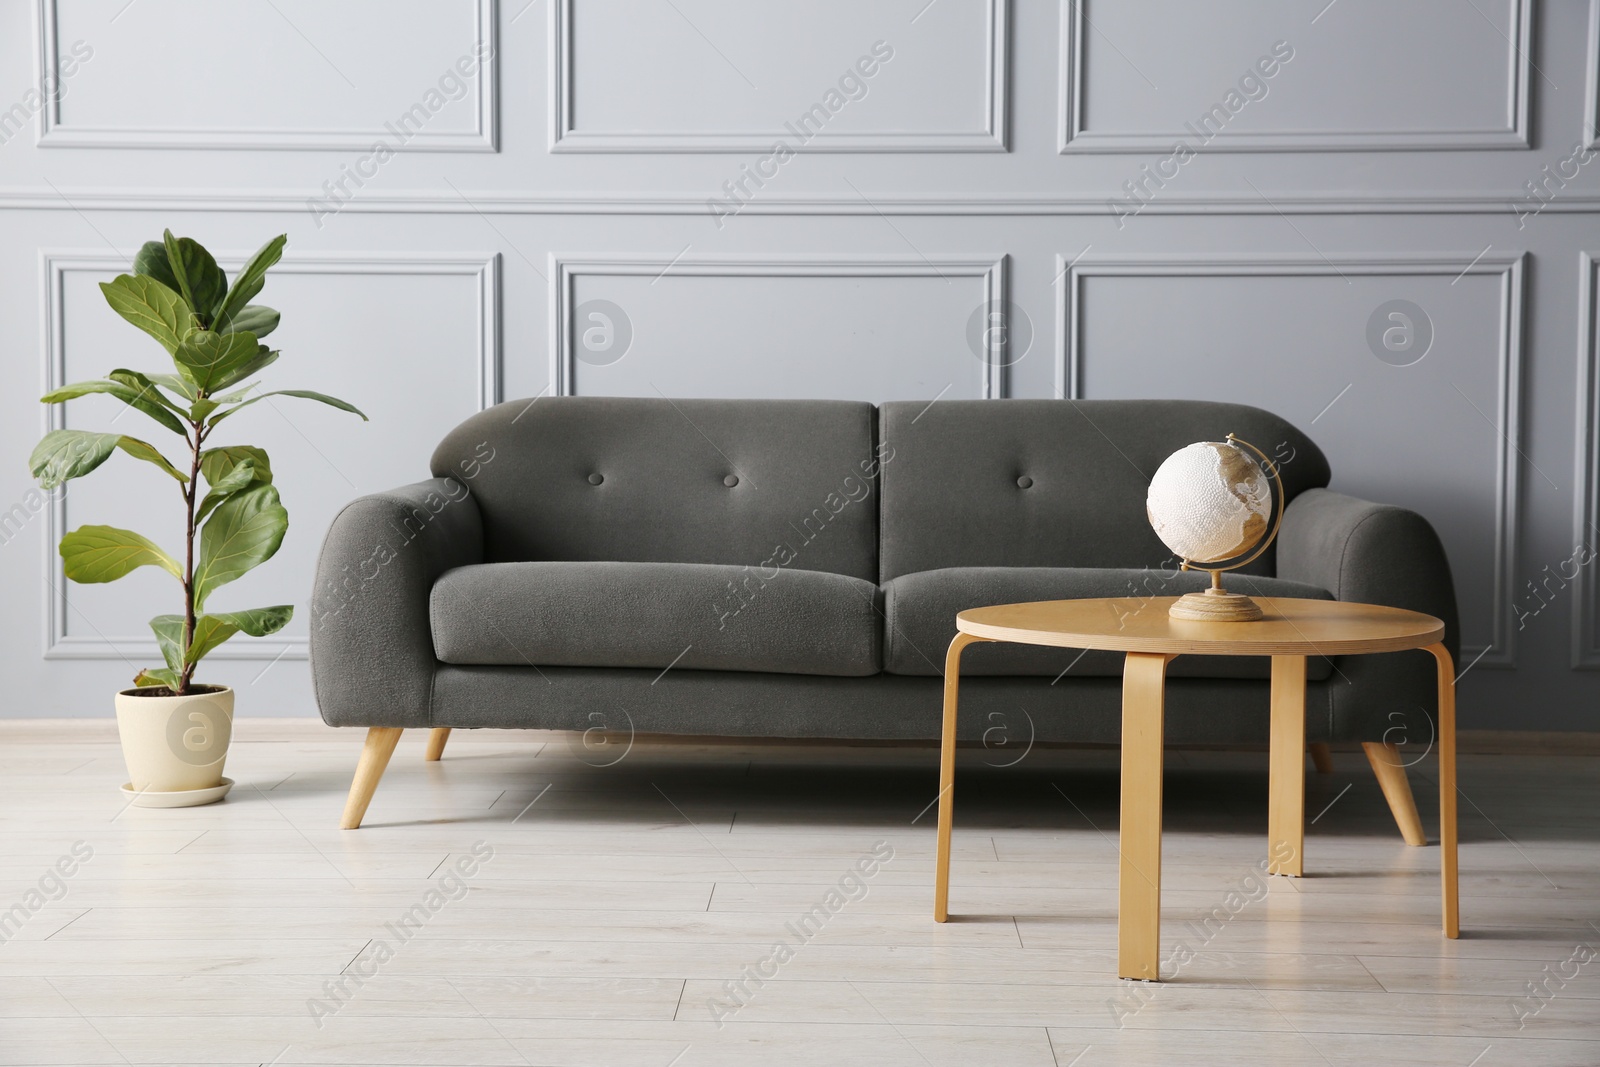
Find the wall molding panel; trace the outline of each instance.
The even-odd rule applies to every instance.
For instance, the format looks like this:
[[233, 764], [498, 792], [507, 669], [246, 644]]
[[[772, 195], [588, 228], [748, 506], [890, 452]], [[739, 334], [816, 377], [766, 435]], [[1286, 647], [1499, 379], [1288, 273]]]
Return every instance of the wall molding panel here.
[[[668, 216], [708, 215], [705, 195], [551, 195], [496, 192], [413, 190], [389, 193], [364, 189], [360, 196], [340, 204], [340, 214], [517, 216], [522, 215]], [[1526, 195], [1525, 189], [1498, 194], [1380, 195], [1272, 195], [1269, 202], [1258, 196], [1167, 196], [1144, 203], [1139, 216], [1220, 217], [1268, 215], [1512, 215], [1512, 204]], [[978, 217], [984, 216], [1115, 217], [1106, 194], [1094, 197], [913, 197], [872, 195], [869, 202], [853, 197], [765, 197], [744, 202], [740, 216], [807, 217], [813, 216]], [[326, 195], [318, 191], [152, 190], [101, 186], [93, 189], [0, 189], [0, 210], [39, 211], [204, 211], [285, 214], [305, 214], [307, 198]], [[1540, 215], [1600, 213], [1600, 194], [1564, 194], [1544, 204]]]
[[1462, 647], [1462, 663], [1501, 668], [1516, 668], [1516, 633], [1512, 620], [1522, 500], [1519, 490], [1520, 463], [1526, 448], [1520, 419], [1523, 333], [1524, 282], [1527, 254], [1425, 255], [1382, 252], [1328, 257], [1270, 256], [1083, 256], [1074, 261], [1058, 254], [1056, 395], [1069, 399], [1082, 399], [1083, 374], [1082, 325], [1083, 318], [1082, 281], [1089, 277], [1265, 277], [1366, 275], [1403, 277], [1488, 275], [1498, 277], [1500, 303], [1496, 374], [1498, 382], [1495, 505], [1493, 555], [1491, 640], [1487, 646]]
[[[1433, 130], [1395, 131], [1354, 129], [1318, 131], [1287, 129], [1230, 134], [1224, 130], [1197, 152], [1324, 152], [1529, 149], [1529, 96], [1534, 0], [1513, 0], [1514, 33], [1506, 37], [1511, 75], [1506, 86], [1507, 122], [1505, 127], [1476, 130]], [[1060, 0], [1060, 114], [1057, 149], [1061, 154], [1167, 152], [1187, 136], [1184, 132], [1099, 131], [1084, 129], [1085, 86], [1083, 80], [1089, 26], [1083, 8], [1088, 0]]]
[[[1580, 253], [1578, 353], [1577, 366], [1577, 413], [1575, 438], [1572, 549], [1587, 545], [1592, 553], [1600, 548], [1600, 321], [1600, 249]], [[1578, 567], [1573, 582], [1571, 667], [1583, 670], [1600, 670], [1600, 585], [1593, 572], [1599, 561]]]
[[[571, 396], [576, 377], [576, 355], [573, 338], [574, 285], [579, 276], [836, 278], [977, 278], [983, 282], [983, 301], [1003, 304], [1007, 298], [1008, 285], [1007, 256], [895, 256], [861, 255], [820, 257], [802, 255], [718, 257], [629, 256], [587, 256], [579, 254], [552, 254], [550, 258], [550, 395]], [[1007, 367], [1002, 363], [979, 362], [979, 395], [985, 399], [1007, 397]]]
[[[349, 151], [368, 152], [385, 133], [382, 129], [294, 128], [189, 128], [81, 126], [62, 122], [59, 98], [50, 98], [38, 114], [38, 145], [49, 148]], [[405, 142], [404, 151], [484, 153], [498, 152], [498, 0], [454, 0], [474, 5], [474, 43], [487, 42], [492, 49], [472, 81], [473, 128], [469, 131], [432, 131], [422, 127]], [[59, 85], [58, 64], [61, 44], [58, 37], [59, 6], [64, 0], [36, 0], [37, 85], [47, 78]], [[435, 71], [417, 79], [420, 87], [438, 75]]]
[[[466, 276], [476, 278], [478, 298], [476, 341], [477, 390], [481, 409], [501, 401], [499, 255], [416, 255], [376, 252], [358, 254], [301, 254], [285, 258], [273, 268], [274, 276], [290, 274], [339, 276], [424, 275]], [[56, 547], [67, 525], [65, 492], [55, 492], [44, 512], [45, 573], [50, 583], [42, 614], [44, 659], [125, 660], [161, 658], [154, 638], [68, 635], [67, 619], [75, 610], [68, 597], [72, 583], [66, 579]], [[110, 253], [47, 249], [40, 252], [42, 365], [42, 392], [47, 392], [66, 384], [65, 349], [66, 317], [64, 282], [70, 272], [99, 274], [127, 272], [128, 259]], [[224, 644], [209, 655], [216, 659], [248, 660], [307, 659], [306, 637], [270, 637]], [[63, 411], [59, 404], [44, 406], [42, 433], [63, 427]], [[217, 254], [218, 263], [230, 272], [241, 268], [250, 253]]]
[[[574, 52], [572, 34], [574, 0], [549, 0], [548, 100], [549, 104], [549, 150], [554, 153], [705, 153], [768, 152], [782, 135], [780, 130], [710, 132], [690, 129], [649, 131], [608, 132], [579, 129], [574, 120]], [[935, 152], [939, 153], [1006, 152], [1009, 79], [1008, 0], [987, 0], [983, 124], [979, 129], [930, 132], [906, 132], [889, 129], [845, 133], [822, 131], [804, 145], [804, 152], [863, 153]]]
[[1584, 127], [1579, 140], [1587, 147], [1600, 150], [1600, 0], [1590, 0], [1588, 18], [1588, 39], [1585, 69], [1585, 96]]

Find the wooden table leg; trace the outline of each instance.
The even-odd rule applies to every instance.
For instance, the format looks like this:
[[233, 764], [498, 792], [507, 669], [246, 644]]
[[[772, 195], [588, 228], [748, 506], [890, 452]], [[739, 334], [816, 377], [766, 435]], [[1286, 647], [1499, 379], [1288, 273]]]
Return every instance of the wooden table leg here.
[[1160, 885], [1165, 669], [1170, 655], [1131, 652], [1126, 655], [1123, 683], [1118, 945], [1118, 977], [1159, 981], [1160, 915]]
[[937, 922], [945, 922], [948, 917], [948, 894], [951, 832], [953, 824], [953, 788], [955, 768], [960, 653], [968, 644], [985, 639], [959, 632], [948, 647], [945, 666], [943, 717], [940, 768], [940, 791], [938, 795], [938, 816], [934, 918]]
[[1306, 657], [1302, 655], [1276, 655], [1271, 658], [1271, 687], [1269, 779], [1269, 842], [1268, 873], [1299, 877], [1303, 874], [1305, 747], [1306, 724], [1305, 717]]
[[1447, 938], [1459, 938], [1458, 866], [1455, 697], [1455, 677], [1452, 656], [1441, 642], [1426, 648], [1436, 658], [1439, 720], [1437, 733], [1439, 754], [1443, 932]]

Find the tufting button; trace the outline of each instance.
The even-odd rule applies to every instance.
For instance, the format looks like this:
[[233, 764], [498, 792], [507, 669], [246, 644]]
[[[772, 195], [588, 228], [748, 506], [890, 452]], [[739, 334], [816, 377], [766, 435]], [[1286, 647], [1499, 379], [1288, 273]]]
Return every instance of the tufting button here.
[[1024, 475], [1018, 478], [1016, 483], [1019, 488], [1025, 489], [1029, 488], [1033, 485], [1033, 481], [1031, 477]]
[[589, 484], [597, 486], [603, 483], [603, 476], [598, 473], [594, 473], [588, 476], [588, 480]]
[[731, 488], [737, 486], [739, 479], [736, 475], [730, 474], [724, 477], [723, 482], [724, 486]]

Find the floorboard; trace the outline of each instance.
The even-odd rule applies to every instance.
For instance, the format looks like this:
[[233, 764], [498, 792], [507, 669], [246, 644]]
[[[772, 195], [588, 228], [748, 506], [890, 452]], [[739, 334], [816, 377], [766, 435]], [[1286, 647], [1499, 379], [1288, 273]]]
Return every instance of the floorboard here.
[[[422, 761], [423, 731], [405, 736], [360, 831], [336, 829], [361, 736], [329, 729], [323, 737], [236, 741], [227, 771], [239, 784], [220, 805], [165, 811], [125, 807], [115, 744], [36, 733], [6, 743], [0, 761], [8, 786], [0, 812], [0, 908], [42, 889], [50, 899], [0, 931], [0, 1065], [128, 1064], [595, 1065], [599, 1067], [792, 1067], [843, 1063], [1081, 1067], [1118, 1064], [1410, 1064], [1447, 1066], [1600, 1065], [1600, 756], [1462, 756], [1462, 939], [1439, 935], [1437, 849], [1404, 846], [1360, 752], [1336, 752], [1334, 775], [1308, 775], [1306, 878], [1265, 877], [1266, 753], [1174, 752], [1165, 780], [1163, 983], [1124, 983], [1115, 978], [1118, 792], [1115, 753], [1039, 748], [1008, 768], [963, 751], [957, 789], [950, 924], [931, 921], [936, 752], [885, 746], [637, 743], [618, 764], [597, 768], [565, 741], [456, 731], [441, 763]], [[1434, 767], [1424, 758], [1411, 771], [1423, 823], [1437, 833]], [[79, 842], [94, 855], [59, 882], [48, 873]], [[878, 869], [869, 877], [851, 872], [876, 849]]]

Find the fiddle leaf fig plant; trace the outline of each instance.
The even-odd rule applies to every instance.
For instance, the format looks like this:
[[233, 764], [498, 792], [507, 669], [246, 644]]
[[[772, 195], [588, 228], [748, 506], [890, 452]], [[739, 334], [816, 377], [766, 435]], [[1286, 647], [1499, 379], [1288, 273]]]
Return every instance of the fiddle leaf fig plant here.
[[183, 613], [159, 615], [149, 621], [166, 666], [140, 671], [134, 686], [157, 687], [155, 695], [186, 695], [200, 659], [237, 633], [263, 637], [281, 629], [293, 616], [290, 604], [223, 613], [206, 611], [210, 594], [274, 556], [289, 526], [266, 451], [250, 445], [211, 445], [212, 432], [230, 415], [272, 395], [314, 400], [367, 418], [351, 404], [321, 393], [298, 389], [263, 392], [247, 380], [277, 360], [280, 353], [260, 342], [278, 326], [279, 312], [250, 302], [262, 291], [268, 270], [279, 261], [288, 237], [279, 234], [254, 254], [231, 282], [202, 244], [165, 231], [163, 240], [142, 245], [132, 271], [100, 286], [113, 311], [157, 341], [171, 357], [174, 373], [148, 373], [118, 368], [102, 379], [67, 385], [42, 397], [42, 403], [57, 404], [90, 394], [109, 394], [183, 440], [183, 457], [174, 463], [152, 443], [131, 435], [59, 428], [46, 434], [31, 455], [31, 472], [45, 490], [93, 472], [118, 451], [150, 465], [177, 485], [186, 520], [181, 559], [133, 530], [87, 524], [64, 535], [59, 547], [67, 578], [80, 583], [109, 583], [142, 566], [157, 566], [173, 576], [182, 588]]

